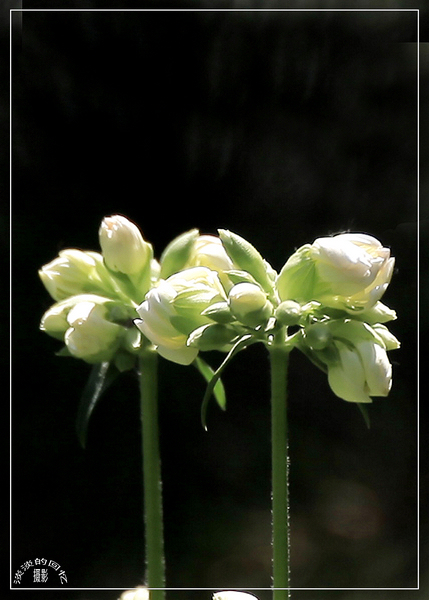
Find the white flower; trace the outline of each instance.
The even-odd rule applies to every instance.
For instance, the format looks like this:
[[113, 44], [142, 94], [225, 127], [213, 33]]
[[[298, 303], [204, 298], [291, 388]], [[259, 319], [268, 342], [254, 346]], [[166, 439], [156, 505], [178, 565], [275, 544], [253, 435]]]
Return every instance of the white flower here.
[[70, 311], [67, 316], [67, 321], [70, 326], [66, 331], [64, 337], [65, 344], [70, 352], [74, 357], [79, 358], [91, 363], [97, 363], [109, 360], [113, 357], [117, 349], [124, 330], [120, 325], [110, 322], [105, 318], [107, 311], [104, 305], [90, 301], [84, 301], [76, 304]]
[[[312, 350], [312, 357], [325, 364], [328, 370], [328, 380], [331, 388], [337, 396], [347, 401], [369, 403], [372, 396], [387, 396], [391, 388], [392, 382], [392, 368], [385, 350], [399, 348], [399, 342], [384, 326], [380, 325], [373, 327], [363, 322], [350, 319], [341, 319], [312, 324], [305, 330], [304, 341]], [[316, 335], [310, 335], [313, 329], [317, 330]]]
[[200, 326], [211, 322], [209, 318], [201, 314], [211, 304], [227, 299], [217, 273], [205, 267], [193, 267], [172, 275], [166, 280], [161, 281], [157, 287], [151, 289], [147, 294], [145, 300], [137, 309], [140, 318], [134, 322], [141, 331], [155, 346], [159, 354], [168, 359], [181, 364], [189, 364], [197, 357], [198, 349], [186, 346], [189, 334]]
[[362, 341], [353, 349], [338, 341], [335, 344], [339, 353], [339, 361], [328, 367], [328, 381], [333, 392], [339, 397], [347, 401], [368, 403], [372, 401], [370, 396], [387, 396], [391, 388], [392, 382], [392, 369], [385, 350], [376, 343], [368, 341]]
[[327, 306], [345, 309], [349, 311], [368, 309], [375, 306], [384, 293], [390, 281], [395, 261], [390, 255], [390, 250], [386, 248], [374, 237], [363, 234], [341, 234], [333, 237], [318, 238], [312, 245], [307, 244], [296, 251], [285, 264], [277, 279], [277, 289], [281, 300], [294, 300], [300, 302], [316, 300]]
[[359, 304], [364, 303], [371, 307], [380, 299], [387, 287], [392, 275], [395, 259], [390, 257], [390, 250], [383, 247], [377, 239], [371, 236], [362, 234], [342, 234], [338, 236], [315, 239], [310, 254], [316, 263], [316, 271], [321, 281], [326, 282], [330, 288], [330, 292], [335, 295], [350, 297]]
[[105, 217], [102, 222], [99, 231], [99, 239], [105, 263], [109, 269], [115, 272], [119, 272], [130, 276], [137, 275], [143, 271], [150, 268], [153, 253], [151, 245], [144, 240], [137, 226], [128, 219], [119, 215], [109, 217]]

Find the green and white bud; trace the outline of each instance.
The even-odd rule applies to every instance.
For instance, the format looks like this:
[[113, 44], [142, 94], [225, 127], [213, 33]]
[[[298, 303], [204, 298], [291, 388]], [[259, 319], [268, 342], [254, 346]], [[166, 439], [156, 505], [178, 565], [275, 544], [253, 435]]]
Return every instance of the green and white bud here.
[[228, 256], [219, 238], [212, 235], [199, 235], [198, 229], [194, 229], [180, 235], [171, 242], [166, 248], [161, 257], [161, 277], [166, 278], [173, 274], [188, 268], [199, 266], [203, 266], [217, 272], [223, 283], [227, 283], [227, 279], [224, 273], [233, 268], [232, 262]]
[[86, 251], [82, 251], [77, 249], [67, 249], [59, 252], [59, 256], [49, 263], [43, 266], [39, 271], [39, 276], [46, 289], [54, 300], [59, 301], [75, 295], [86, 293], [111, 293], [115, 290], [111, 283], [106, 285], [100, 276], [100, 270], [105, 269], [102, 263], [102, 257], [99, 253]]
[[199, 237], [199, 233], [198, 229], [193, 229], [180, 235], [171, 241], [167, 246], [161, 256], [160, 261], [161, 268], [160, 275], [163, 279], [167, 279], [170, 276], [186, 268], [196, 241]]
[[198, 349], [187, 346], [188, 336], [196, 329], [201, 326], [212, 322], [210, 318], [202, 314], [210, 305], [226, 300], [226, 295], [217, 273], [205, 267], [194, 267], [174, 274], [147, 293], [145, 301], [136, 309], [140, 319], [135, 321], [138, 328], [155, 346], [159, 354], [168, 359], [181, 364], [189, 364], [197, 357]]
[[[339, 397], [347, 401], [367, 403], [372, 401], [371, 396], [388, 396], [392, 383], [392, 368], [387, 355], [386, 350], [399, 347], [399, 343], [383, 326], [373, 327], [363, 322], [350, 319], [340, 319], [310, 325], [304, 332], [303, 343], [309, 347], [316, 362], [324, 363], [328, 371], [328, 381], [333, 392]], [[318, 336], [322, 338], [323, 327], [326, 329], [326, 343], [322, 340], [318, 346]], [[312, 336], [311, 330], [317, 327], [316, 335]]]
[[301, 305], [295, 301], [289, 300], [285, 300], [276, 308], [275, 313], [275, 318], [279, 321], [281, 325], [287, 326], [291, 326], [296, 325], [299, 323], [302, 313]]
[[320, 322], [312, 324], [305, 329], [305, 339], [307, 344], [314, 350], [321, 350], [329, 345], [332, 339], [332, 334], [329, 327], [329, 323]]
[[123, 327], [114, 323], [110, 322], [106, 319], [107, 310], [104, 305], [89, 301], [87, 302], [80, 302], [73, 307], [68, 314], [67, 319], [70, 326], [65, 333], [64, 340], [67, 348], [73, 357], [80, 358], [92, 364], [111, 360], [118, 348], [124, 332]]
[[231, 288], [228, 297], [228, 301], [231, 312], [237, 320], [246, 325], [251, 327], [255, 327], [264, 323], [270, 318], [273, 313], [273, 306], [267, 298], [267, 294], [258, 285], [250, 283], [243, 282], [235, 285]]
[[115, 215], [110, 217], [105, 217], [102, 222], [99, 231], [99, 240], [106, 266], [113, 272], [122, 274], [133, 277], [140, 276], [148, 270], [150, 271], [153, 254], [152, 246], [144, 240], [140, 231], [137, 226], [125, 217], [119, 215]]
[[373, 331], [380, 337], [384, 344], [385, 349], [388, 351], [400, 348], [400, 343], [398, 339], [389, 331], [387, 327], [382, 324], [379, 323], [372, 325]]
[[352, 311], [372, 308], [380, 299], [391, 280], [395, 259], [390, 257], [390, 250], [383, 247], [377, 239], [365, 234], [341, 234], [333, 237], [319, 238], [311, 245], [304, 245], [292, 255], [281, 270], [276, 283], [280, 300], [294, 300], [301, 303], [316, 300], [327, 306]]
[[57, 339], [63, 340], [65, 332], [69, 327], [68, 315], [75, 306], [80, 303], [89, 303], [106, 305], [113, 304], [111, 299], [92, 294], [83, 294], [67, 298], [56, 303], [47, 310], [42, 317], [40, 325], [40, 329], [49, 335]]
[[188, 262], [187, 267], [194, 266], [204, 266], [216, 272], [220, 275], [225, 272], [233, 268], [233, 263], [227, 254], [221, 241], [218, 237], [211, 235], [200, 235], [195, 242]]

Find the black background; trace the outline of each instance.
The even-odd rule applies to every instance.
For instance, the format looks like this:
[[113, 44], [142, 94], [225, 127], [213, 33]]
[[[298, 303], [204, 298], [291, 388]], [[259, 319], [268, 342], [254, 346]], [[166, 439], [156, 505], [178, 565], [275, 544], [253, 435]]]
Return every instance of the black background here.
[[[348, 230], [371, 233], [392, 249], [397, 268], [384, 300], [400, 317], [390, 325], [403, 347], [391, 354], [395, 379], [388, 399], [376, 399], [370, 408], [371, 430], [367, 430], [357, 409], [333, 396], [325, 376], [298, 354], [291, 357], [289, 383], [292, 549], [292, 586], [306, 588], [399, 588], [416, 586], [417, 508], [417, 126], [416, 14], [407, 12], [123, 12], [92, 12], [25, 12], [16, 16], [13, 61], [13, 170], [12, 221], [13, 258], [12, 347], [12, 572], [27, 560], [43, 557], [57, 561], [67, 573], [69, 588], [127, 588], [143, 583], [144, 556], [138, 392], [136, 375], [126, 374], [108, 391], [92, 417], [87, 450], [80, 449], [74, 429], [78, 401], [89, 372], [88, 364], [54, 356], [59, 343], [38, 331], [39, 318], [52, 302], [38, 279], [37, 270], [64, 248], [98, 249], [97, 232], [102, 216], [120, 213], [137, 222], [159, 256], [167, 243], [180, 232], [197, 226], [205, 234], [225, 227], [247, 238], [278, 271], [296, 247], [327, 234]], [[183, 588], [253, 588], [270, 586], [270, 444], [268, 358], [258, 345], [239, 355], [224, 374], [229, 409], [224, 413], [211, 406], [208, 433], [202, 430], [198, 416], [205, 385], [195, 370], [160, 360], [160, 419], [168, 586]], [[295, 591], [292, 598], [421, 598], [418, 592]], [[75, 591], [64, 594], [74, 600], [118, 598], [119, 591]], [[427, 207], [421, 202], [421, 259], [427, 259]], [[171, 599], [210, 597], [208, 592], [170, 592]], [[427, 521], [421, 523], [422, 556], [426, 556]], [[222, 356], [213, 352], [206, 357], [215, 367]], [[428, 74], [427, 54], [421, 56], [421, 73]], [[427, 585], [427, 569], [421, 569], [422, 591]], [[422, 495], [421, 514], [427, 513], [427, 497]], [[427, 328], [427, 316], [423, 310], [421, 328]], [[263, 600], [270, 597], [269, 592], [255, 592]]]

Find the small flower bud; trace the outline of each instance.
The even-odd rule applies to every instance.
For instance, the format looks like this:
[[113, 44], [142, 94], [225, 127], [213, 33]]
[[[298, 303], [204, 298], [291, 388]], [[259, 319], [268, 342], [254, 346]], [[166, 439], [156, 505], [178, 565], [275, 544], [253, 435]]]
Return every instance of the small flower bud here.
[[251, 327], [255, 327], [267, 321], [272, 314], [273, 308], [272, 304], [267, 300], [267, 296], [258, 285], [244, 282], [233, 286], [229, 293], [228, 300], [232, 314], [242, 323]]
[[302, 313], [300, 304], [291, 300], [285, 300], [278, 306], [275, 312], [275, 316], [278, 321], [283, 325], [288, 326], [297, 325], [299, 322]]
[[332, 339], [332, 334], [329, 328], [328, 324], [322, 323], [314, 323], [305, 329], [305, 339], [307, 343], [312, 349], [316, 350], [320, 350], [328, 346]]
[[116, 215], [109, 217], [105, 217], [102, 222], [99, 231], [99, 240], [106, 266], [112, 271], [121, 273], [130, 276], [138, 275], [150, 267], [153, 252], [151, 244], [145, 241], [136, 225], [123, 216]]

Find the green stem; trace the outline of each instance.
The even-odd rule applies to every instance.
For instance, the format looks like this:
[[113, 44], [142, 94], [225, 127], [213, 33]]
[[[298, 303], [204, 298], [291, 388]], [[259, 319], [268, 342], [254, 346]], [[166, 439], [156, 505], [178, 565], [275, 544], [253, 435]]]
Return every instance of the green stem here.
[[161, 588], [151, 592], [151, 600], [164, 600], [165, 596], [165, 573], [162, 502], [161, 466], [159, 446], [157, 388], [157, 353], [151, 349], [145, 349], [140, 358], [140, 403], [142, 427], [143, 472], [144, 502], [145, 539], [146, 547], [146, 585], [150, 588]]
[[272, 533], [273, 555], [273, 585], [274, 591], [273, 596], [274, 600], [285, 600], [290, 597], [288, 589], [290, 585], [289, 576], [289, 534], [288, 483], [288, 439], [287, 416], [287, 373], [289, 352], [285, 348], [274, 344], [270, 349], [271, 377], [271, 415], [272, 437]]

